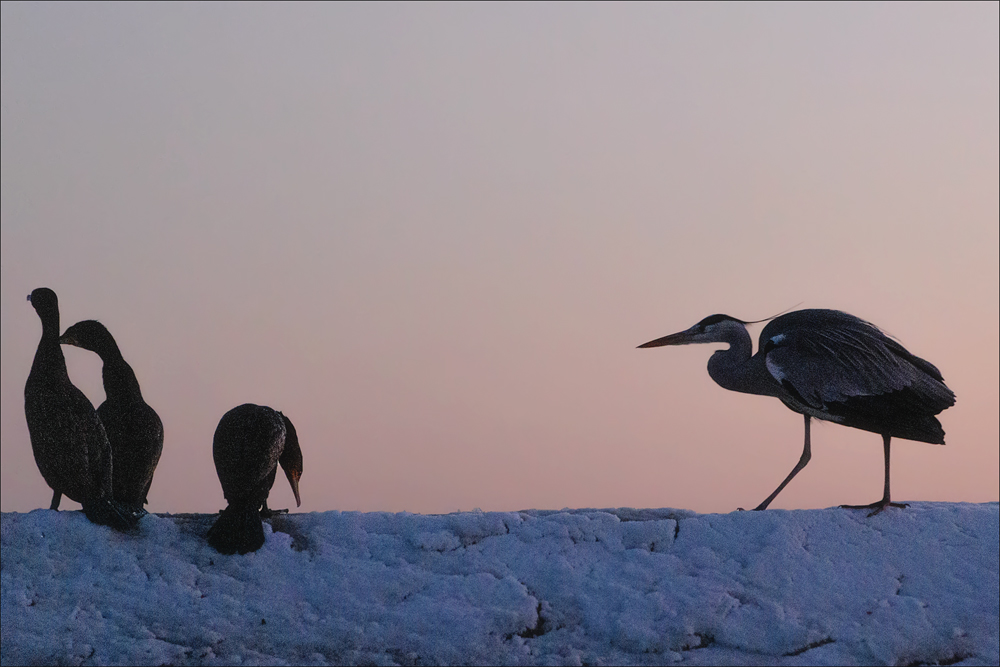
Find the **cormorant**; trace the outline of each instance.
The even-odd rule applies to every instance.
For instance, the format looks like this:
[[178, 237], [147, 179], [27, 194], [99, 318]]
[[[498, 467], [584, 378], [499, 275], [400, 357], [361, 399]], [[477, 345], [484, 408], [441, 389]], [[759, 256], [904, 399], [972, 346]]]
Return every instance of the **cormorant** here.
[[97, 353], [103, 361], [103, 383], [107, 399], [96, 409], [113, 451], [113, 497], [140, 515], [146, 513], [143, 508], [162, 449], [163, 441], [163, 425], [157, 413], [143, 400], [140, 387], [132, 368], [123, 358], [116, 341], [104, 325], [94, 320], [88, 320], [75, 323], [59, 339], [60, 343], [76, 346]]
[[302, 456], [295, 428], [285, 415], [268, 407], [247, 403], [232, 409], [222, 417], [214, 435], [213, 456], [218, 475], [228, 504], [207, 534], [208, 541], [218, 552], [226, 554], [245, 553], [259, 549], [265, 542], [261, 519], [286, 510], [269, 510], [266, 501], [275, 479], [278, 464], [282, 467], [294, 493], [297, 506], [301, 505], [298, 486], [302, 471]]
[[70, 381], [59, 341], [59, 314], [57, 295], [49, 288], [37, 288], [27, 297], [42, 321], [42, 334], [25, 387], [25, 414], [35, 460], [44, 479], [54, 492], [50, 509], [57, 510], [63, 494], [82, 505], [84, 513], [92, 522], [122, 530], [130, 530], [139, 520], [113, 499], [113, 467], [112, 450], [101, 421], [88, 398]]

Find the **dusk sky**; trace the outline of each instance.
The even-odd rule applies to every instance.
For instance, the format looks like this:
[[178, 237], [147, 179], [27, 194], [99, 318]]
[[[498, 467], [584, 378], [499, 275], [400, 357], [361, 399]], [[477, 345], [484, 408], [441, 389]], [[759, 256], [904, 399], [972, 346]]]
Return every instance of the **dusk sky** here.
[[[841, 309], [871, 321], [941, 370], [958, 403], [941, 415], [947, 446], [893, 440], [892, 500], [997, 501], [1000, 483], [1000, 4], [970, 4], [45, 4], [4, 2], [2, 6], [2, 225], [0, 229], [0, 506], [4, 512], [47, 507], [52, 495], [34, 463], [25, 419], [23, 391], [42, 326], [25, 295], [44, 285], [59, 294], [62, 327], [97, 318], [110, 329], [165, 426], [164, 451], [148, 498], [150, 512], [215, 512], [225, 504], [212, 459], [212, 433], [224, 412], [247, 401], [279, 408], [296, 424], [304, 457], [300, 511], [339, 510], [437, 512], [575, 507], [675, 507], [715, 513], [756, 505], [784, 478], [802, 453], [802, 418], [774, 399], [727, 392], [710, 380], [705, 367], [715, 345], [635, 349], [714, 313], [759, 320], [793, 307]], [[882, 446], [878, 434], [813, 422], [813, 459], [771, 507], [812, 508], [879, 500], [882, 492]], [[72, 380], [98, 405], [103, 399], [100, 359], [83, 349], [64, 347]], [[269, 505], [295, 508], [291, 490], [279, 474]]]

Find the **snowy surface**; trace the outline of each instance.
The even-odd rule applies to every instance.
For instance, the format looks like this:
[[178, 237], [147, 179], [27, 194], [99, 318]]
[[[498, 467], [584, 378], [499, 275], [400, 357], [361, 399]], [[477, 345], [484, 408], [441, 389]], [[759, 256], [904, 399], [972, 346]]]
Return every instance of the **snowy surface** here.
[[328, 512], [277, 517], [264, 526], [268, 541], [260, 551], [246, 556], [221, 556], [203, 538], [214, 515], [147, 515], [138, 535], [124, 535], [90, 524], [81, 513], [42, 511], [2, 514], [2, 663], [143, 664], [462, 664], [998, 664], [998, 645], [998, 504], [917, 503], [867, 519], [865, 512], [837, 509], [701, 515], [679, 510], [582, 510], [426, 515]]

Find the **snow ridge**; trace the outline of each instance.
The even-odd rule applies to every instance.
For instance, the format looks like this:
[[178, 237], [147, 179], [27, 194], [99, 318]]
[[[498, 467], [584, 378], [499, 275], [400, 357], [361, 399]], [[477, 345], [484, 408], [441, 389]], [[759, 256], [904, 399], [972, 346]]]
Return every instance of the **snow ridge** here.
[[80, 512], [3, 513], [0, 519], [0, 569], [2, 625], [0, 659], [3, 664], [609, 664], [997, 664], [1000, 659], [1000, 504], [917, 503], [867, 519], [865, 512], [834, 509], [700, 515], [685, 510], [576, 510], [436, 515], [330, 512], [278, 516], [265, 523], [266, 545], [247, 556], [220, 556], [203, 539], [215, 515], [148, 515], [136, 535], [123, 535], [89, 523]]

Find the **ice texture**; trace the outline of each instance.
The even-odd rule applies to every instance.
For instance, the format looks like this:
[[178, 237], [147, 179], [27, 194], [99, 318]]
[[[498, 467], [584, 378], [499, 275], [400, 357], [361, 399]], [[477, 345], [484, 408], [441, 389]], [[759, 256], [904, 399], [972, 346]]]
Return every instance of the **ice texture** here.
[[0, 661], [4, 664], [674, 664], [932, 664], [993, 665], [1000, 663], [999, 504], [916, 503], [869, 518], [864, 511], [837, 509], [697, 514], [689, 511], [628, 509], [458, 513], [446, 515], [328, 512], [277, 516], [265, 523], [266, 544], [257, 552], [242, 556], [217, 554], [204, 540], [215, 515], [147, 515], [136, 535], [124, 535], [90, 523], [80, 512], [2, 513]]

